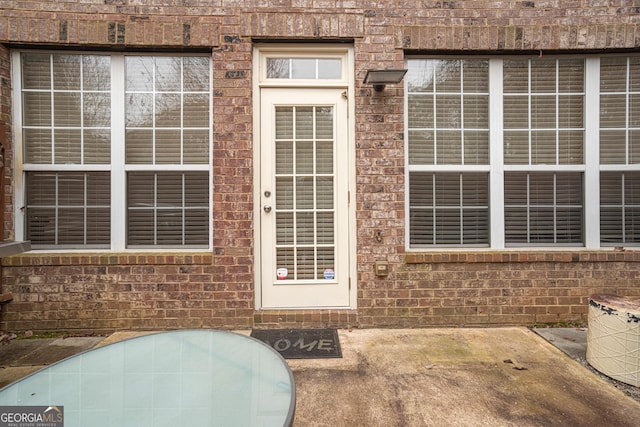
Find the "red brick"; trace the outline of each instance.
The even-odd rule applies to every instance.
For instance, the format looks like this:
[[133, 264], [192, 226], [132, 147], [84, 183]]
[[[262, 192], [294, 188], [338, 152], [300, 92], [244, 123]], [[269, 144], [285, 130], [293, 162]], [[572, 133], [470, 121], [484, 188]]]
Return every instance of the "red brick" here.
[[[452, 2], [450, 9], [411, 0], [394, 9], [381, 2], [368, 4], [368, 18], [355, 5], [336, 8], [333, 1], [296, 1], [297, 8], [283, 14], [282, 1], [268, 6], [265, 1], [249, 0], [237, 6], [227, 1], [223, 9], [203, 2], [189, 6], [151, 0], [135, 7], [97, 2], [67, 2], [62, 14], [54, 1], [3, 1], [3, 16], [0, 20], [0, 43], [22, 45], [115, 48], [181, 49], [194, 47], [212, 49], [214, 89], [214, 138], [213, 253], [36, 254], [2, 259], [3, 291], [14, 293], [14, 301], [4, 306], [1, 327], [6, 330], [62, 328], [79, 329], [88, 327], [73, 316], [83, 316], [95, 330], [195, 327], [250, 327], [255, 323], [274, 325], [409, 326], [527, 324], [539, 322], [586, 321], [586, 298], [594, 292], [615, 292], [638, 295], [637, 281], [640, 276], [640, 251], [471, 251], [406, 253], [404, 249], [404, 87], [391, 85], [381, 95], [361, 83], [366, 69], [404, 67], [404, 48], [413, 51], [470, 52], [550, 50], [579, 52], [601, 49], [636, 49], [639, 37], [636, 9], [611, 2], [561, 2], [553, 8], [527, 7], [521, 2]], [[255, 313], [254, 289], [253, 154], [252, 39], [289, 39], [293, 33], [302, 40], [353, 39], [355, 62], [356, 191], [355, 199], [358, 241], [358, 312], [306, 310], [274, 314]], [[11, 142], [11, 80], [9, 50], [0, 44], [0, 138]], [[14, 217], [12, 171], [10, 165], [5, 172], [4, 237], [13, 238]], [[392, 274], [384, 282], [372, 274], [371, 267], [380, 256], [390, 261]], [[125, 45], [109, 37], [109, 22], [124, 25]], [[5, 152], [5, 165], [14, 164], [10, 145]], [[190, 39], [185, 47], [184, 24], [190, 25]], [[226, 78], [227, 71], [237, 72], [241, 78]], [[41, 311], [48, 311], [46, 319], [38, 319]], [[376, 240], [377, 232], [382, 231], [382, 243]], [[64, 21], [67, 34], [59, 31]]]

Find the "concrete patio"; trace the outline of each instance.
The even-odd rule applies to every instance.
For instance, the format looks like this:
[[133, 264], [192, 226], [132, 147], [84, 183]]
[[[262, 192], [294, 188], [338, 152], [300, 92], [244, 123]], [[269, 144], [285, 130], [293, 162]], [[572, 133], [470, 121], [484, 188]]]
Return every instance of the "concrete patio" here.
[[[554, 342], [551, 329], [545, 338], [526, 328], [511, 327], [482, 329], [405, 329], [401, 330], [371, 329], [339, 331], [343, 357], [338, 359], [287, 360], [294, 374], [297, 390], [296, 426], [588, 426], [599, 425], [640, 426], [640, 403], [617, 389], [609, 382], [591, 371], [558, 348], [566, 345], [579, 352], [584, 350], [583, 334]], [[90, 337], [20, 340], [14, 340], [0, 348], [0, 385], [5, 385], [45, 365], [89, 348], [132, 337], [141, 333], [120, 332], [107, 337]]]

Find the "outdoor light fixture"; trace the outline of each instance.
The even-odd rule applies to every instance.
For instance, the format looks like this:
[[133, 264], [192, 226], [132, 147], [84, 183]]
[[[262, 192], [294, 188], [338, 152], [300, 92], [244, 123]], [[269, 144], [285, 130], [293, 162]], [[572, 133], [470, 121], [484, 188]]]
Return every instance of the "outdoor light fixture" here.
[[406, 69], [388, 69], [384, 70], [367, 70], [364, 80], [364, 84], [372, 84], [375, 91], [379, 92], [384, 90], [386, 84], [396, 84], [401, 82], [403, 78], [407, 71]]

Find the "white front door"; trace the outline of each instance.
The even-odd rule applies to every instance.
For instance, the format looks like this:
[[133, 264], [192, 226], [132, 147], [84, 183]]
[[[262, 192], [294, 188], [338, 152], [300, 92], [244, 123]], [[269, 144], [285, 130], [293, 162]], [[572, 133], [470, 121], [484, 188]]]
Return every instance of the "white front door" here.
[[261, 307], [266, 308], [346, 308], [350, 306], [349, 276], [349, 194], [348, 105], [344, 89], [266, 88], [261, 90], [260, 159], [261, 163], [260, 204]]

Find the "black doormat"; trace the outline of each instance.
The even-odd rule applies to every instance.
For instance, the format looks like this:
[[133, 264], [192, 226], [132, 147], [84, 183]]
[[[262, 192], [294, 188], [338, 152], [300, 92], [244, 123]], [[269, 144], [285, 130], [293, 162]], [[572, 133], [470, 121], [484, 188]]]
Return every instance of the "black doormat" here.
[[339, 339], [336, 329], [253, 329], [250, 335], [255, 338], [266, 343], [277, 351], [286, 359], [340, 358], [342, 357]]

